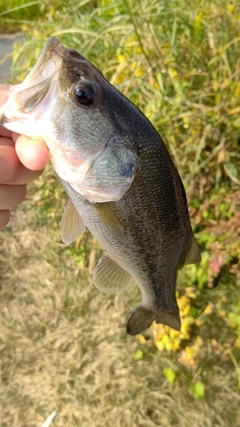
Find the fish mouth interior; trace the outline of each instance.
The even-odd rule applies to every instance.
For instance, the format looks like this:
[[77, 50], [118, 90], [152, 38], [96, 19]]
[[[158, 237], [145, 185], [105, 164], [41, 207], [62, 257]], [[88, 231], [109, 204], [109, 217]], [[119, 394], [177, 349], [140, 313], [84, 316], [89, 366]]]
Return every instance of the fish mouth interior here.
[[[75, 65], [79, 64], [80, 61], [85, 60], [80, 54], [73, 50], [66, 49], [59, 41], [56, 37], [50, 37], [45, 44], [37, 62], [25, 79], [23, 83], [19, 85], [19, 89], [13, 95], [14, 99], [18, 106], [19, 110], [23, 113], [29, 113], [44, 99], [53, 83], [57, 83], [59, 75], [63, 72], [62, 68], [65, 68], [64, 64], [71, 62], [72, 64], [71, 68], [73, 71]], [[67, 69], [64, 74], [66, 75]]]
[[[63, 57], [71, 55], [71, 51], [65, 48], [59, 41], [56, 37], [50, 37], [46, 42], [43, 48], [39, 58], [35, 65], [25, 79], [24, 82], [28, 83], [39, 79], [43, 80], [49, 77], [52, 71], [54, 72], [56, 67], [60, 65]], [[77, 52], [73, 51], [76, 54], [80, 56]]]

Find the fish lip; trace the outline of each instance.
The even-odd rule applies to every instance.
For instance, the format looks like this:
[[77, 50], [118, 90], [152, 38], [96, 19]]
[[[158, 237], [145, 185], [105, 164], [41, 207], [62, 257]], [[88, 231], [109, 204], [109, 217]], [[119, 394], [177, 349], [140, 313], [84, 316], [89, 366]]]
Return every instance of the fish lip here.
[[60, 58], [66, 57], [70, 57], [73, 59], [78, 60], [82, 60], [86, 61], [86, 59], [79, 53], [73, 49], [68, 49], [63, 46], [57, 37], [53, 36], [52, 36], [47, 39], [42, 51], [43, 56], [46, 55], [52, 56], [52, 58], [54, 58], [53, 53], [57, 54]]
[[[12, 97], [18, 109], [22, 113], [28, 113], [34, 110], [38, 106], [48, 93], [52, 84], [57, 81], [65, 62], [72, 57], [72, 61], [83, 61], [83, 57], [75, 51], [66, 49], [56, 37], [50, 37], [46, 42], [36, 63], [21, 85], [17, 89], [13, 85], [13, 92]], [[0, 119], [6, 123], [9, 121], [7, 116], [5, 116], [3, 112]], [[61, 89], [63, 90], [67, 89], [60, 84]], [[74, 66], [74, 62], [73, 63], [72, 70]]]
[[[55, 64], [56, 62], [56, 57], [54, 57], [53, 52], [56, 51], [60, 53], [61, 49], [59, 49], [59, 44], [63, 47], [60, 43], [58, 39], [55, 37], [50, 37], [46, 42], [35, 65], [25, 79], [25, 82], [34, 81], [36, 76], [39, 78], [39, 73], [40, 73], [42, 77], [41, 71], [44, 72], [45, 66], [49, 59], [52, 59]], [[64, 48], [66, 51], [68, 50]]]
[[24, 80], [24, 86], [20, 85], [19, 89], [13, 95], [20, 111], [23, 113], [27, 113], [33, 110], [44, 98], [50, 89], [51, 85], [58, 80], [60, 88], [63, 93], [68, 93], [72, 84], [78, 80], [83, 78], [86, 73], [86, 68], [87, 60], [76, 51], [72, 49], [65, 48], [56, 37], [52, 36], [46, 42], [36, 63], [33, 68]]
[[73, 60], [77, 60], [86, 62], [86, 59], [73, 49], [67, 49], [62, 45], [57, 37], [51, 36], [53, 37], [48, 38], [43, 47], [39, 57], [37, 61], [32, 69], [27, 76], [24, 81], [28, 83], [37, 80], [50, 77], [49, 71], [46, 66], [49, 61], [55, 63], [55, 68], [60, 66], [64, 58], [72, 58]]
[[71, 59], [75, 61], [82, 61], [86, 62], [86, 59], [76, 51], [73, 49], [68, 49], [63, 46], [60, 42], [58, 38], [54, 36], [48, 38], [44, 45], [40, 56], [32, 70], [28, 75], [27, 78], [32, 79], [34, 75], [39, 73], [41, 69], [50, 58], [57, 66], [60, 61], [58, 60]]

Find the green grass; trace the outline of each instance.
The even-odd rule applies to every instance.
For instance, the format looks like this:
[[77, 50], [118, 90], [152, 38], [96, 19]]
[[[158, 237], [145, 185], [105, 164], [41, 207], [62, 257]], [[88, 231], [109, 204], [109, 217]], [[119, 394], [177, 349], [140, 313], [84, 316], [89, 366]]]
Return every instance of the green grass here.
[[15, 32], [22, 29], [23, 24], [30, 25], [38, 20], [42, 19], [46, 19], [48, 13], [51, 8], [55, 8], [60, 3], [57, 1], [51, 1], [51, 5], [50, 7], [49, 2], [45, 1], [37, 0], [28, 1], [24, 0], [9, 0], [7, 3], [3, 1], [0, 2], [0, 25], [1, 33], [5, 32], [10, 33]]
[[239, 426], [240, 404], [239, 371], [240, 349], [239, 301], [240, 271], [239, 191], [240, 175], [240, 123], [239, 119], [240, 73], [239, 51], [240, 39], [240, 6], [237, 0], [162, 1], [146, 0], [141, 2], [112, 0], [84, 1], [69, 0], [67, 4], [56, 0], [19, 7], [20, 3], [8, 2], [8, 11], [0, 6], [0, 25], [7, 30], [22, 29], [26, 41], [15, 46], [11, 82], [20, 82], [36, 62], [47, 36], [56, 35], [66, 47], [76, 49], [102, 70], [109, 80], [142, 109], [161, 133], [173, 157], [187, 189], [191, 219], [201, 249], [203, 260], [199, 266], [188, 266], [180, 272], [178, 284], [180, 305], [183, 312], [184, 334], [174, 334], [166, 328], [154, 326], [141, 337], [133, 338], [125, 335], [126, 319], [139, 300], [137, 287], [115, 297], [99, 293], [91, 284], [92, 270], [101, 250], [88, 233], [68, 249], [60, 243], [59, 224], [66, 197], [50, 167], [31, 188], [28, 201], [17, 210], [11, 226], [3, 232], [0, 240], [2, 332], [2, 373], [5, 388], [1, 390], [4, 407], [2, 426], [39, 426], [55, 408], [59, 413], [52, 425], [87, 426], [193, 426]]

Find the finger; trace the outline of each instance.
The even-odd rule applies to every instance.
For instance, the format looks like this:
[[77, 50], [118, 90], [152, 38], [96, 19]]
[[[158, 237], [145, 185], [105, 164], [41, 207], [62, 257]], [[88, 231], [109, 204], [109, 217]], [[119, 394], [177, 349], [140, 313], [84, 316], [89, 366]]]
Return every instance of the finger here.
[[12, 138], [15, 144], [16, 144], [17, 139], [19, 138], [21, 134], [14, 132], [12, 132], [11, 138]]
[[24, 200], [26, 193], [26, 185], [9, 185], [1, 184], [0, 187], [0, 210], [2, 211], [11, 209], [19, 204]]
[[12, 133], [11, 131], [7, 129], [2, 126], [0, 126], [0, 138], [1, 136], [5, 137], [12, 138]]
[[10, 219], [10, 211], [8, 210], [4, 210], [0, 211], [0, 229], [4, 228], [6, 226]]
[[28, 169], [23, 166], [18, 157], [16, 153], [14, 144], [11, 139], [2, 137], [0, 140], [0, 184], [4, 184], [21, 185], [26, 184], [30, 182], [36, 178], [41, 175], [42, 171], [33, 171]]
[[[10, 90], [10, 86], [8, 85], [0, 84], [0, 106], [4, 104], [7, 100], [9, 95]], [[12, 133], [10, 130], [6, 129], [2, 126], [0, 126], [0, 136], [9, 137], [11, 137]]]
[[6, 183], [13, 180], [20, 170], [21, 164], [17, 156], [14, 145], [13, 141], [9, 138], [1, 137], [0, 140], [0, 166], [1, 164], [0, 171], [0, 183]]
[[22, 164], [27, 168], [34, 171], [42, 170], [45, 166], [49, 158], [49, 151], [44, 141], [34, 140], [28, 137], [22, 135], [16, 140], [16, 144], [15, 148], [18, 156]]
[[16, 176], [10, 181], [4, 183], [4, 184], [11, 185], [24, 185], [29, 183], [40, 176], [42, 174], [43, 170], [36, 171], [32, 171], [26, 168], [22, 165], [21, 165], [19, 170]]

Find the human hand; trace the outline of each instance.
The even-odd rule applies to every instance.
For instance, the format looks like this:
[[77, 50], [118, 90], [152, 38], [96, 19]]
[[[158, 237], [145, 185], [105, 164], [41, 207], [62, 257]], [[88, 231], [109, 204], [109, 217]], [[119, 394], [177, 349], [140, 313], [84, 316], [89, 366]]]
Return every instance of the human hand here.
[[[10, 220], [10, 210], [24, 200], [26, 193], [26, 185], [34, 179], [41, 175], [43, 169], [49, 158], [49, 152], [47, 146], [43, 141], [33, 140], [25, 136], [14, 133], [0, 126], [0, 229], [4, 227]], [[9, 86], [0, 84], [0, 106], [7, 100], [9, 90]]]

